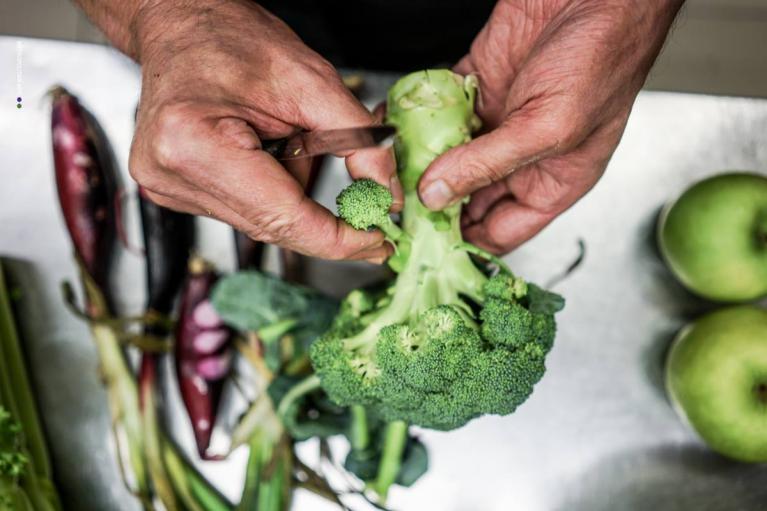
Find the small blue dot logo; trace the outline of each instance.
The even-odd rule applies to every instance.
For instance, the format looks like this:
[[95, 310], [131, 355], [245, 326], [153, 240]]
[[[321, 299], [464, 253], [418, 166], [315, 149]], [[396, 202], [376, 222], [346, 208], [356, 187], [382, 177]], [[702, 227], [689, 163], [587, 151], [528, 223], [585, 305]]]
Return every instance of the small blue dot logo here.
[[22, 99], [21, 97], [17, 97], [16, 99], [17, 105], [16, 104], [17, 109], [21, 109], [22, 107]]

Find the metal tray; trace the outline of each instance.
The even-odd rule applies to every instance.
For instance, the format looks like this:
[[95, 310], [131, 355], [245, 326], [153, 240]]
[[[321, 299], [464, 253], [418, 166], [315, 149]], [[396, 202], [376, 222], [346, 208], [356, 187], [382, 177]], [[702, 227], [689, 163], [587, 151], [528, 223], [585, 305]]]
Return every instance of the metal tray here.
[[[506, 258], [517, 273], [543, 284], [575, 258], [579, 238], [586, 243], [586, 259], [579, 269], [555, 288], [569, 300], [559, 319], [560, 333], [548, 361], [548, 372], [530, 400], [511, 417], [484, 417], [453, 433], [422, 432], [431, 455], [431, 470], [412, 489], [394, 489], [389, 503], [397, 510], [489, 511], [515, 509], [527, 511], [672, 510], [727, 511], [767, 510], [767, 467], [734, 463], [708, 451], [676, 417], [663, 393], [661, 365], [667, 344], [681, 324], [712, 306], [695, 299], [675, 284], [657, 257], [652, 232], [659, 207], [693, 181], [727, 168], [767, 171], [767, 100], [646, 92], [640, 95], [625, 134], [607, 172], [594, 191], [533, 240]], [[125, 170], [140, 84], [138, 68], [114, 50], [102, 46], [2, 37], [0, 46], [0, 174], [0, 254], [23, 261], [12, 266], [29, 291], [22, 301], [23, 332], [56, 468], [56, 476], [70, 510], [136, 510], [120, 480], [109, 447], [108, 412], [88, 331], [64, 309], [58, 290], [59, 281], [76, 277], [53, 185], [46, 89], [60, 82], [80, 96], [103, 125], [112, 142], [129, 192], [134, 189]], [[321, 289], [338, 294], [370, 277], [369, 269], [359, 264], [313, 262], [310, 276]], [[202, 252], [226, 270], [234, 265], [230, 230], [212, 220], [201, 221]], [[143, 270], [140, 258], [124, 253], [120, 262], [121, 306], [127, 311], [141, 310]], [[205, 465], [203, 469], [231, 497], [238, 495], [244, 452], [228, 463]], [[318, 196], [328, 206], [346, 178], [341, 161], [333, 160], [321, 184]], [[366, 102], [376, 104], [396, 76], [366, 73]], [[334, 509], [309, 495], [299, 492], [294, 507], [300, 511]], [[129, 237], [139, 240], [136, 206], [127, 215]], [[21, 41], [21, 76], [13, 80]], [[19, 86], [24, 108], [15, 107]]]

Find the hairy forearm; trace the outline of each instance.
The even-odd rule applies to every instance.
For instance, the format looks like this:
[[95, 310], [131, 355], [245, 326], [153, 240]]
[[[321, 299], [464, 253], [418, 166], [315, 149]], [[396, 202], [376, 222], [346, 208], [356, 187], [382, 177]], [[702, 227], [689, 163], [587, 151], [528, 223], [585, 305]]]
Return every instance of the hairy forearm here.
[[148, 0], [73, 0], [83, 10], [90, 19], [106, 36], [114, 46], [127, 55], [134, 59], [138, 60], [138, 49], [135, 37], [135, 24], [138, 11]]

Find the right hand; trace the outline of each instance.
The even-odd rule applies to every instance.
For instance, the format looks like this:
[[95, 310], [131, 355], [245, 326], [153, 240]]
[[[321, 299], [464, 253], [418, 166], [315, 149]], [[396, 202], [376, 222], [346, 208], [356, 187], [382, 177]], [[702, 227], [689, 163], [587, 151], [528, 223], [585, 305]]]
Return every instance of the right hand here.
[[[254, 3], [233, 1], [202, 2], [149, 1], [136, 13], [134, 34], [137, 57], [142, 66], [142, 91], [129, 165], [131, 174], [155, 203], [177, 210], [218, 218], [256, 239], [326, 259], [363, 259], [381, 263], [391, 252], [381, 233], [356, 231], [306, 195], [302, 185], [307, 177], [309, 158], [286, 168], [260, 149], [260, 138], [279, 138], [300, 130], [333, 129], [374, 124], [375, 118], [345, 87], [335, 68], [306, 46], [286, 25]], [[392, 189], [396, 208], [403, 202], [391, 149], [374, 148], [343, 153], [352, 178], [371, 178]]]

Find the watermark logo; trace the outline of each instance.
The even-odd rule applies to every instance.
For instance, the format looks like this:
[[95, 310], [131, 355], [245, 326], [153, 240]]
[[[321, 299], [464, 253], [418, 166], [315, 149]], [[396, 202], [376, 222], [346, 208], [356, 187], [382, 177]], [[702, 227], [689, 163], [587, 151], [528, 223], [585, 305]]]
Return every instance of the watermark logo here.
[[23, 64], [23, 41], [17, 41], [16, 46], [16, 90], [17, 94], [16, 97], [16, 108], [21, 110], [22, 106], [22, 86], [23, 78], [22, 74]]

